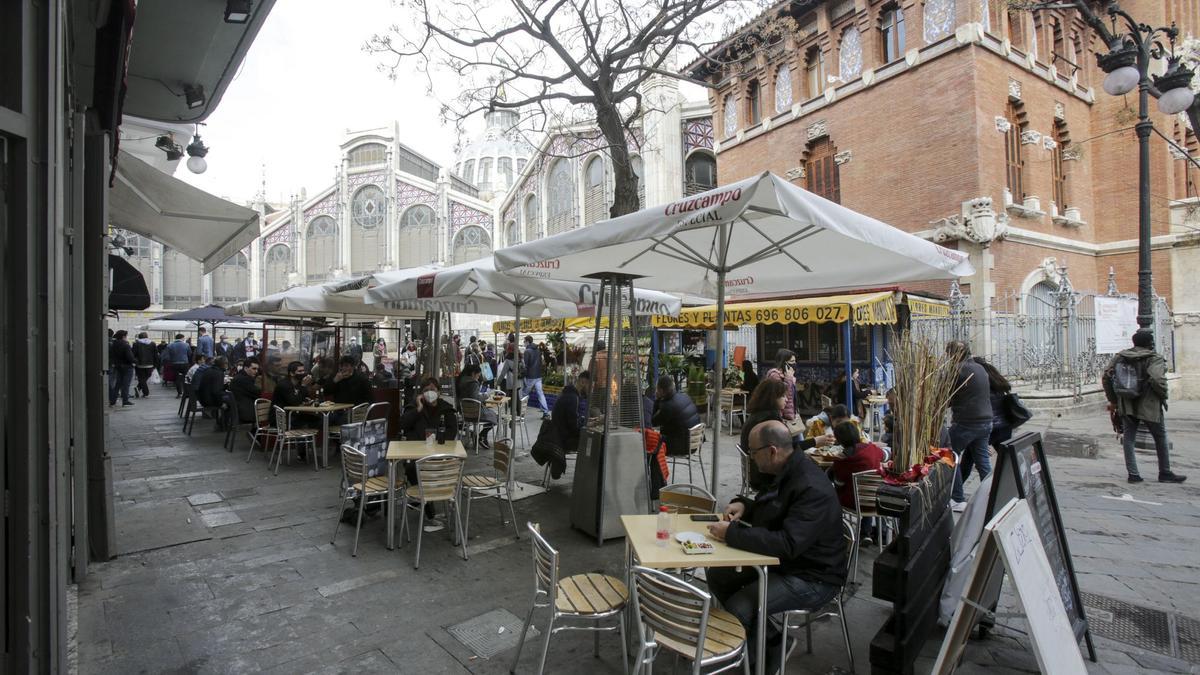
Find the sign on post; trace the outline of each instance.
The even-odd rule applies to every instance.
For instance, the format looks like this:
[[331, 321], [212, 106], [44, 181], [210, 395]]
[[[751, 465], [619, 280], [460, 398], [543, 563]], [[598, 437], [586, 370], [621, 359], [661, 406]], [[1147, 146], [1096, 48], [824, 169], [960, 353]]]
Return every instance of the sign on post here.
[[1096, 353], [1101, 354], [1114, 354], [1130, 347], [1132, 335], [1138, 328], [1137, 319], [1137, 299], [1099, 296], [1094, 298]]

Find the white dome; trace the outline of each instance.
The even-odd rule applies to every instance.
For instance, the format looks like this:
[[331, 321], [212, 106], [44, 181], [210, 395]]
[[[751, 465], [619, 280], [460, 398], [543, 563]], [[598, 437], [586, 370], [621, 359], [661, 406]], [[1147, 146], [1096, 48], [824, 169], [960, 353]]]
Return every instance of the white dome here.
[[533, 154], [534, 149], [521, 135], [517, 128], [520, 115], [514, 110], [497, 110], [485, 114], [485, 130], [481, 136], [465, 146], [457, 157], [454, 168], [455, 174], [467, 182], [478, 187], [482, 198], [501, 197], [511, 189], [517, 176]]

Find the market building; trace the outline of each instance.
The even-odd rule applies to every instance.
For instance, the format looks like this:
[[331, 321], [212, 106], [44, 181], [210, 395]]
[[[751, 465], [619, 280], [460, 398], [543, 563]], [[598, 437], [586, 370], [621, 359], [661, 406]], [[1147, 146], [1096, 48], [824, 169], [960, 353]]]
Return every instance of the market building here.
[[[1091, 335], [1094, 297], [1134, 293], [1137, 285], [1137, 185], [1134, 99], [1109, 96], [1098, 87], [1104, 77], [1092, 54], [1103, 49], [1075, 10], [1025, 11], [1000, 2], [843, 0], [811, 3], [780, 3], [726, 39], [710, 55], [685, 67], [686, 74], [711, 83], [710, 100], [716, 121], [714, 143], [722, 184], [770, 170], [817, 194], [911, 232], [969, 253], [977, 273], [957, 286], [929, 283], [916, 288], [951, 300], [963, 333], [1012, 375], [1052, 389], [1092, 390], [1107, 354], [1097, 354]], [[1160, 349], [1174, 358], [1185, 393], [1199, 396], [1194, 330], [1198, 301], [1185, 272], [1200, 262], [1200, 240], [1194, 236], [1196, 179], [1181, 151], [1156, 137], [1152, 140], [1153, 251]], [[1197, 16], [1187, 3], [1170, 1], [1139, 4], [1139, 19], [1154, 25], [1179, 24], [1186, 58], [1195, 59]], [[1152, 112], [1155, 127], [1191, 154], [1197, 142], [1185, 119]], [[1056, 326], [1066, 319], [1073, 328], [1060, 342]], [[1172, 313], [1179, 328], [1171, 341]]]

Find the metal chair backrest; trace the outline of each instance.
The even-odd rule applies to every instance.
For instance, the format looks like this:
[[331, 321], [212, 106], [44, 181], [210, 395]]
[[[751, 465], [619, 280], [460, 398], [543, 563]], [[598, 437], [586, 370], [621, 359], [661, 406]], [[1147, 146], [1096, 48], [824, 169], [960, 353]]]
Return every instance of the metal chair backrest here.
[[381, 419], [387, 419], [390, 412], [390, 403], [385, 401], [383, 402], [377, 402], [369, 404], [364, 420]]
[[553, 606], [557, 589], [559, 554], [540, 533], [540, 526], [536, 523], [528, 522], [527, 526], [532, 544], [533, 557], [535, 576], [535, 591], [547, 594], [551, 606]]
[[365, 484], [367, 471], [366, 466], [366, 457], [364, 453], [351, 444], [342, 444], [342, 459], [343, 473], [346, 485]]
[[503, 476], [506, 485], [511, 485], [513, 478], [512, 445], [509, 439], [500, 439], [493, 445], [493, 467], [499, 475]]
[[879, 487], [883, 484], [883, 479], [876, 470], [865, 470], [853, 474], [852, 476], [855, 499], [855, 509], [860, 515], [864, 513], [872, 514], [877, 511], [877, 495]]
[[422, 497], [427, 501], [443, 501], [455, 499], [460, 489], [464, 459], [448, 454], [435, 454], [416, 461], [417, 478]]
[[365, 422], [368, 418], [368, 412], [371, 406], [368, 402], [354, 406], [350, 411], [349, 420], [352, 423]]
[[739, 442], [734, 444], [739, 456], [739, 463], [741, 471], [741, 487], [743, 491], [749, 489], [750, 472], [749, 468], [749, 464], [752, 460], [747, 452]]
[[660, 505], [667, 506], [669, 512], [687, 514], [710, 514], [716, 511], [716, 500], [714, 496], [702, 487], [692, 484], [680, 483], [665, 486], [660, 489]]
[[525, 396], [520, 397], [518, 407], [518, 417], [520, 418], [524, 416], [528, 402], [529, 396], [525, 394]]
[[279, 433], [281, 434], [289, 429], [288, 420], [288, 412], [279, 406], [274, 406], [274, 409], [276, 421], [276, 427]]
[[695, 651], [693, 661], [698, 664], [703, 661], [708, 621], [711, 607], [711, 595], [697, 587], [662, 571], [636, 566], [632, 569], [634, 600], [638, 621], [642, 627]]
[[471, 423], [476, 423], [480, 421], [482, 417], [482, 402], [476, 399], [466, 398], [460, 399], [460, 408], [464, 421]]
[[254, 401], [254, 409], [256, 426], [261, 427], [270, 427], [270, 415], [273, 404], [271, 400], [263, 398], [259, 398]]
[[735, 410], [735, 390], [727, 389], [722, 389], [720, 393], [720, 405], [723, 410]]
[[702, 422], [689, 428], [689, 454], [695, 453], [699, 452], [702, 448], [704, 440], [704, 434], [705, 426]]

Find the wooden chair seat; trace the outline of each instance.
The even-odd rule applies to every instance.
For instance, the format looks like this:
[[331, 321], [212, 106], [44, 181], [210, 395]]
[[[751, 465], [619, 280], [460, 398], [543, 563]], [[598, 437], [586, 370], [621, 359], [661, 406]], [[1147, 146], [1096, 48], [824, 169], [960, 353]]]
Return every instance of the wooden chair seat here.
[[624, 608], [629, 598], [628, 589], [622, 581], [614, 577], [597, 573], [585, 573], [564, 578], [559, 581], [555, 601], [556, 609], [561, 612], [583, 615], [603, 614]]
[[408, 488], [407, 495], [418, 500], [423, 499], [431, 502], [436, 501], [440, 501], [451, 500], [455, 498], [455, 489], [452, 487], [423, 488], [419, 485]]
[[315, 430], [301, 429], [294, 429], [283, 432], [283, 437], [287, 439], [298, 439], [302, 438], [315, 437], [317, 433]]
[[465, 475], [463, 478], [463, 486], [469, 488], [478, 489], [482, 489], [498, 487], [500, 483], [495, 477], [483, 475]]
[[[367, 477], [365, 491], [362, 483], [355, 483], [352, 487], [355, 491], [364, 492], [372, 494], [386, 493], [388, 488], [387, 480], [386, 476]], [[397, 478], [396, 489], [403, 488], [404, 480]]]
[[[724, 609], [711, 607], [707, 627], [703, 659], [726, 656], [734, 652], [746, 642], [746, 630], [735, 617]], [[661, 632], [655, 631], [654, 640], [663, 648], [689, 658], [693, 658], [695, 654], [694, 643], [687, 644]]]

